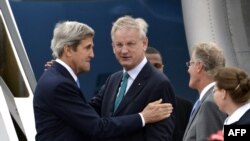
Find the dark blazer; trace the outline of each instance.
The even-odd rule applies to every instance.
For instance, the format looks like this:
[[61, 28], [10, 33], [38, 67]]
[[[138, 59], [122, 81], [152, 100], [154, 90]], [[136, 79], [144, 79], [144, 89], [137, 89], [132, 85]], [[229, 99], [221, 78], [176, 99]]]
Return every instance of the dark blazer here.
[[187, 125], [188, 124], [190, 115], [192, 108], [193, 107], [191, 102], [185, 99], [180, 97], [181, 96], [176, 96], [176, 126], [174, 132], [174, 136], [173, 140], [176, 141], [182, 141], [183, 136]]
[[37, 132], [36, 139], [38, 141], [90, 141], [93, 137], [102, 138], [108, 138], [114, 136], [126, 135], [139, 129], [142, 129], [142, 122], [139, 114], [134, 113], [133, 115], [116, 118], [100, 118], [93, 108], [87, 103], [85, 98], [73, 78], [67, 70], [63, 66], [56, 62], [55, 62], [52, 67], [45, 71], [38, 81], [33, 100], [35, 119]]
[[[92, 105], [99, 111], [101, 116], [106, 117], [118, 116], [132, 114], [137, 113], [143, 110], [143, 109], [148, 103], [162, 98], [164, 102], [168, 102], [172, 103], [175, 108], [175, 95], [172, 87], [170, 83], [168, 78], [162, 73], [154, 68], [148, 61], [134, 81], [120, 104], [115, 113], [114, 111], [114, 103], [119, 87], [122, 77], [123, 72], [121, 71], [115, 73], [110, 76], [107, 80], [104, 87], [100, 91], [97, 96], [92, 99]], [[175, 112], [173, 112], [170, 117], [160, 122], [153, 124], [147, 125], [142, 129], [138, 131], [121, 137], [114, 138], [107, 141], [172, 141], [173, 133], [175, 125]]]
[[224, 126], [223, 125], [224, 121], [227, 116], [226, 114], [220, 111], [218, 107], [215, 103], [213, 97], [213, 92], [212, 94], [213, 87], [211, 87], [205, 94], [201, 100], [201, 104], [200, 107], [196, 109], [190, 117], [190, 119], [185, 131], [183, 138], [183, 141], [203, 141], [207, 140], [208, 136], [222, 129], [220, 128]]
[[232, 125], [250, 125], [250, 109], [248, 110], [247, 111], [238, 121], [233, 123]]

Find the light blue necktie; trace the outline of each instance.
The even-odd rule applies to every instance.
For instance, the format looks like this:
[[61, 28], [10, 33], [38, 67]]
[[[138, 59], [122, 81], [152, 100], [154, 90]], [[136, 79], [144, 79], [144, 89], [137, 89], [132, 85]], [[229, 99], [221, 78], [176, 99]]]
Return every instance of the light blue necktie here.
[[76, 81], [78, 87], [80, 88], [80, 83], [78, 77]]
[[119, 91], [119, 92], [116, 99], [114, 109], [114, 111], [116, 111], [124, 96], [126, 89], [127, 85], [127, 81], [129, 77], [129, 75], [126, 71], [123, 75], [122, 82], [121, 80], [121, 85]]
[[195, 103], [193, 107], [191, 112], [190, 117], [191, 118], [195, 111], [200, 107], [201, 101], [198, 99]]

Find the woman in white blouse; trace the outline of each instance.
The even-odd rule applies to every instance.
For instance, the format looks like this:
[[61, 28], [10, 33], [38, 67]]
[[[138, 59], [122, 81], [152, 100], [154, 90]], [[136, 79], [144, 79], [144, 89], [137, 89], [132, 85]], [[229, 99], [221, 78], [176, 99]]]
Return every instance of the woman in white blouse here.
[[224, 125], [233, 125], [231, 124], [238, 125], [250, 125], [250, 79], [248, 75], [242, 70], [237, 68], [231, 68], [227, 67], [229, 68], [223, 68], [219, 70], [215, 76], [215, 80], [216, 84], [214, 90], [214, 99], [220, 110], [228, 114], [228, 118], [225, 120]]

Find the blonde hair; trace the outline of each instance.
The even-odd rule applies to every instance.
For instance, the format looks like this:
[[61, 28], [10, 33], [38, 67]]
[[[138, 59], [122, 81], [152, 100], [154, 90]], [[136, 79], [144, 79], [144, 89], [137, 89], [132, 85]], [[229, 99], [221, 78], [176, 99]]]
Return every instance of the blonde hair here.
[[134, 18], [130, 16], [126, 15], [126, 16], [121, 17], [116, 20], [113, 24], [111, 31], [111, 37], [113, 41], [114, 39], [114, 33], [119, 29], [126, 28], [131, 29], [129, 28], [137, 29], [139, 30], [141, 38], [146, 37], [146, 36], [148, 29], [148, 25], [146, 21], [144, 19], [140, 18]]
[[212, 42], [208, 43], [200, 43], [196, 44], [193, 48], [193, 51], [195, 59], [203, 63], [204, 65], [205, 70], [208, 74], [210, 76], [213, 78], [215, 74], [219, 68], [225, 67], [225, 59], [222, 51], [217, 44], [216, 44]]

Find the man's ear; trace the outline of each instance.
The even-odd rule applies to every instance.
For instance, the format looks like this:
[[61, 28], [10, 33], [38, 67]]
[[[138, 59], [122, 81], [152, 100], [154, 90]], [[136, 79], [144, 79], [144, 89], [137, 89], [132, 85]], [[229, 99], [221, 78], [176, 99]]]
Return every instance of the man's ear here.
[[148, 46], [148, 38], [146, 36], [143, 40], [144, 50], [145, 52]]
[[113, 41], [112, 43], [112, 47], [114, 55], [115, 53], [115, 47]]
[[198, 64], [194, 64], [197, 68], [198, 72], [202, 72], [203, 68], [205, 71], [204, 65], [201, 63], [196, 63]]
[[65, 45], [64, 48], [64, 52], [66, 56], [71, 56], [72, 52], [71, 54], [72, 50], [69, 46], [70, 45]]

